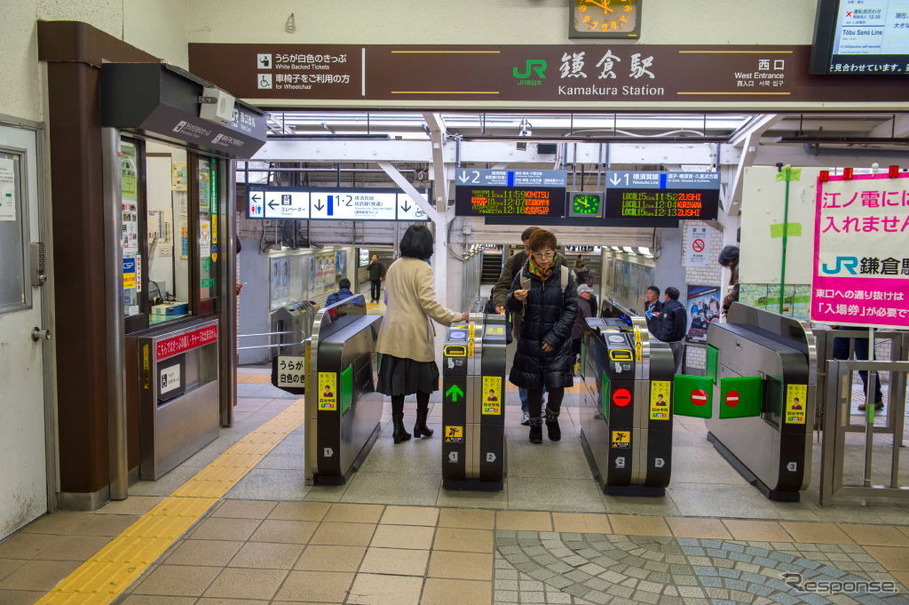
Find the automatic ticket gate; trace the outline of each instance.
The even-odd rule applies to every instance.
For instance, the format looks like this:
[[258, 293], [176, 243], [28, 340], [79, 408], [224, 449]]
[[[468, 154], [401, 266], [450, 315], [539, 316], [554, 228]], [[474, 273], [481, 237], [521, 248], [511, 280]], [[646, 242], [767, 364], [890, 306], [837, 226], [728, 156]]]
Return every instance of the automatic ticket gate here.
[[727, 324], [711, 323], [707, 335], [707, 377], [677, 376], [674, 411], [678, 415], [699, 416], [707, 419], [708, 438], [720, 454], [769, 499], [781, 501], [799, 501], [799, 491], [808, 487], [811, 464], [811, 436], [815, 412], [816, 352], [814, 334], [802, 321], [734, 302], [727, 315]]
[[334, 485], [344, 484], [352, 471], [358, 468], [370, 450], [378, 434], [383, 406], [383, 395], [375, 391], [375, 347], [382, 316], [366, 314], [366, 298], [359, 294], [319, 310], [313, 325], [312, 336], [306, 349], [305, 430], [305, 444], [304, 465], [307, 484]]
[[621, 317], [586, 319], [591, 332], [585, 336], [582, 352], [582, 404], [580, 409], [581, 441], [592, 470], [605, 494], [614, 495], [663, 496], [670, 479], [672, 439], [672, 416], [671, 411], [672, 383], [675, 366], [672, 353], [667, 344], [651, 339], [644, 318], [625, 314]]
[[471, 313], [469, 323], [456, 322], [449, 327], [443, 350], [443, 424], [442, 463], [443, 485], [446, 489], [494, 491], [502, 490], [505, 472], [506, 456], [504, 435], [506, 343], [505, 315]]

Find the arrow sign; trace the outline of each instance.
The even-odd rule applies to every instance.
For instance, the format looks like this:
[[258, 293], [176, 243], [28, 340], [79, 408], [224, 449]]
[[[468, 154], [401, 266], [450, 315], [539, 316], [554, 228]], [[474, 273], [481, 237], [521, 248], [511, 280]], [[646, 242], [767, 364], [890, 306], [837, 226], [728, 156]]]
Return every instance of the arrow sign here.
[[270, 209], [274, 210], [277, 204], [276, 204], [275, 200], [272, 200], [267, 204]]
[[732, 390], [727, 393], [725, 401], [726, 405], [731, 407], [735, 407], [738, 405], [740, 398], [738, 391]]
[[408, 204], [406, 201], [404, 205], [399, 208], [403, 209], [401, 210], [406, 213], [410, 211], [412, 207]]
[[690, 398], [693, 405], [698, 406], [704, 406], [707, 402], [707, 395], [705, 391], [701, 389], [696, 389], [691, 392]]
[[251, 198], [254, 202], [258, 203], [262, 198], [257, 195], [258, 194], [253, 194], [251, 197]]
[[467, 171], [463, 171], [458, 174], [458, 179], [461, 183], [466, 182], [469, 178]]
[[320, 201], [315, 204], [315, 208], [320, 211], [325, 207], [322, 203], [321, 201]]
[[620, 183], [621, 182], [621, 178], [617, 175], [612, 175], [610, 178], [610, 182], [612, 185], [616, 185]]
[[459, 386], [455, 384], [450, 387], [445, 393], [446, 396], [450, 397], [451, 401], [456, 403], [459, 398], [464, 396], [464, 392]]

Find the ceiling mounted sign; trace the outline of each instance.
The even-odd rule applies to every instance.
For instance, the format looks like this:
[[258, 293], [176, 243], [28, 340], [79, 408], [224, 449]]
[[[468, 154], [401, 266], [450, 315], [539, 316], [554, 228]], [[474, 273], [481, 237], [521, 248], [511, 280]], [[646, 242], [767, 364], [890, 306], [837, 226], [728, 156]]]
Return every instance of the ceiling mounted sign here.
[[593, 45], [351, 45], [305, 45], [196, 43], [188, 45], [191, 71], [242, 98], [359, 101], [397, 101], [424, 106], [436, 101], [539, 101], [572, 103], [613, 102], [655, 103], [736, 102], [743, 108], [783, 103], [909, 101], [909, 89], [901, 77], [842, 76], [832, 79], [807, 74], [811, 46], [697, 46], [605, 44]]

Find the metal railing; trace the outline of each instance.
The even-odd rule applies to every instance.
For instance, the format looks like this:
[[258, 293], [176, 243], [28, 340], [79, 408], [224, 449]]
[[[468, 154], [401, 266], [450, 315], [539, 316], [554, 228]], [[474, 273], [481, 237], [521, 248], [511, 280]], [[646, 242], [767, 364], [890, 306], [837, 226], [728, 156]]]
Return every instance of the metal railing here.
[[238, 344], [241, 338], [264, 337], [270, 337], [289, 335], [299, 335], [300, 341], [278, 342], [272, 342], [260, 345], [246, 345], [237, 347], [237, 351], [244, 350], [264, 349], [281, 348], [295, 346], [303, 346], [309, 336], [305, 331], [299, 331], [293, 330], [291, 331], [281, 331], [251, 334], [238, 334]]
[[[861, 496], [863, 500], [872, 495], [909, 499], [909, 485], [902, 485], [900, 477], [900, 451], [904, 439], [907, 375], [909, 371], [909, 361], [828, 360], [824, 365], [825, 383], [825, 388], [817, 391], [823, 394], [823, 431], [821, 447], [820, 505], [832, 504], [834, 497], [847, 494]], [[876, 426], [873, 400], [869, 401], [863, 416], [864, 423], [853, 424], [851, 408], [853, 399], [852, 374], [858, 370], [868, 371], [868, 391], [873, 393], [876, 372], [887, 371], [890, 376], [886, 408], [887, 412], [884, 426]], [[847, 460], [853, 460], [856, 453], [860, 454], [862, 464], [857, 477], [854, 469], [847, 469]], [[893, 342], [903, 347], [905, 334], [893, 333]], [[889, 463], [874, 465], [874, 460], [888, 456]], [[857, 432], [864, 432], [864, 439], [858, 438]]]

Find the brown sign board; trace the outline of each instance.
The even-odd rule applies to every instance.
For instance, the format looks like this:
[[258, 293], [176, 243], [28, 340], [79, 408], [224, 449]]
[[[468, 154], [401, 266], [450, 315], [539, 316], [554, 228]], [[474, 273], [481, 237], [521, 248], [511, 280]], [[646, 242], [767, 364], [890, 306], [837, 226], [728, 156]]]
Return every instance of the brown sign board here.
[[909, 102], [909, 90], [904, 77], [818, 76], [808, 75], [810, 45], [783, 46], [573, 45], [462, 45], [456, 46], [220, 44], [196, 43], [189, 45], [190, 71], [243, 98], [287, 100], [396, 101], [415, 106], [426, 106], [438, 101], [602, 103], [651, 103], [734, 102], [743, 107], [779, 103], [834, 102]]

